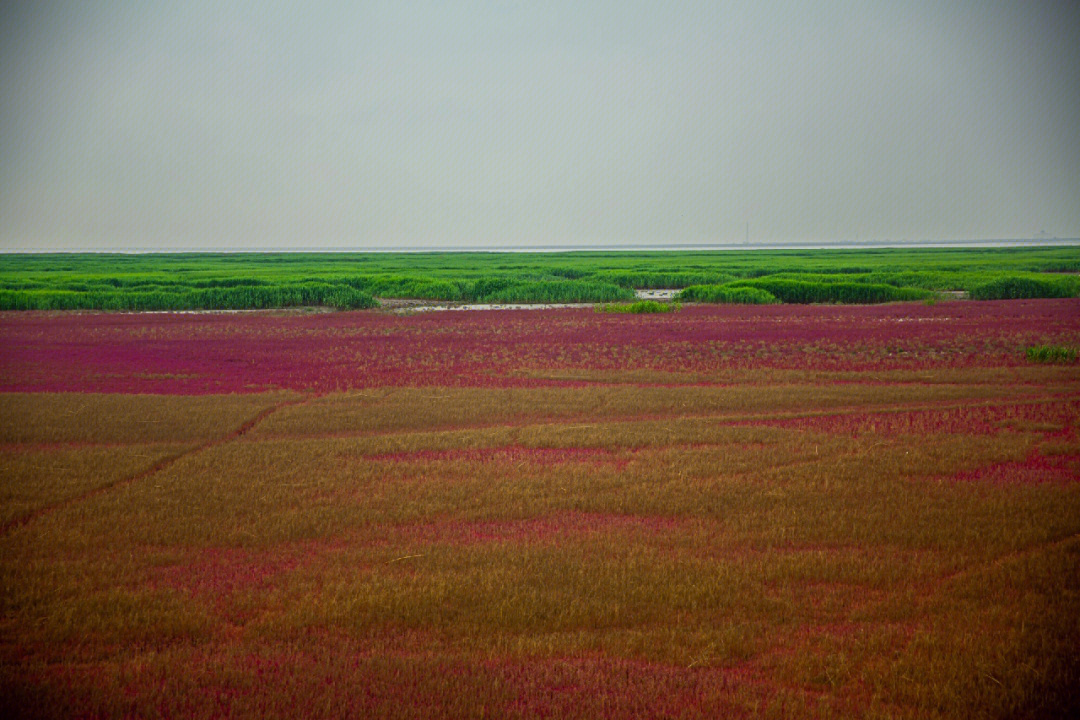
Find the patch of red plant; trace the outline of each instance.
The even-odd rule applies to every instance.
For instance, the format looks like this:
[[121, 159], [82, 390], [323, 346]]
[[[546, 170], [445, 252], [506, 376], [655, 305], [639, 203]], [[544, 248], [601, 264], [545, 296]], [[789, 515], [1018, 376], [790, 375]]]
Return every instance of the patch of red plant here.
[[952, 302], [929, 306], [911, 303], [876, 306], [738, 306], [688, 307], [678, 314], [651, 316], [618, 315], [571, 309], [536, 312], [484, 311], [404, 316], [370, 311], [303, 315], [248, 314], [204, 315], [9, 312], [0, 314], [0, 391], [56, 391], [208, 394], [262, 391], [277, 388], [325, 392], [377, 386], [418, 385], [573, 385], [581, 382], [524, 376], [517, 371], [559, 371], [568, 369], [709, 372], [732, 368], [785, 368], [809, 370], [878, 370], [1009, 366], [1024, 363], [1023, 348], [1032, 344], [1076, 341], [1080, 299], [986, 302]]
[[993, 485], [1067, 484], [1080, 482], [1080, 456], [1072, 455], [1060, 455], [1046, 456], [1034, 449], [1023, 462], [995, 463], [972, 470], [959, 472], [953, 477], [953, 481]]
[[332, 542], [308, 542], [262, 549], [251, 549], [232, 547], [205, 547], [191, 550], [184, 562], [156, 568], [147, 582], [150, 587], [169, 588], [223, 604], [234, 594], [245, 591], [271, 588], [284, 575], [305, 566], [321, 555], [346, 547], [346, 540], [338, 538]]
[[211, 645], [192, 649], [166, 673], [145, 662], [120, 675], [107, 666], [53, 668], [47, 679], [50, 706], [72, 717], [250, 717], [338, 718], [345, 717], [416, 718], [454, 717], [635, 719], [640, 718], [752, 718], [763, 709], [789, 709], [795, 695], [801, 695], [807, 707], [818, 708], [823, 701], [838, 707], [844, 702], [828, 698], [810, 688], [785, 688], [750, 664], [693, 667], [597, 656], [542, 658], [512, 657], [471, 659], [444, 652], [370, 657], [361, 639], [339, 638], [332, 643], [321, 637], [318, 646], [279, 644], [248, 653]]
[[[904, 434], [919, 435], [958, 434], [973, 435], [988, 435], [1033, 423], [1059, 427], [1057, 434], [1065, 433], [1080, 417], [1080, 402], [1068, 396], [1057, 402], [1021, 402], [1014, 404], [990, 403], [972, 403], [964, 407], [928, 408], [903, 411], [877, 411], [857, 412], [849, 411], [800, 417], [739, 421], [740, 425], [758, 425], [824, 433], [855, 434], [868, 432], [892, 435]], [[944, 405], [955, 405], [957, 401], [949, 400], [938, 403]]]

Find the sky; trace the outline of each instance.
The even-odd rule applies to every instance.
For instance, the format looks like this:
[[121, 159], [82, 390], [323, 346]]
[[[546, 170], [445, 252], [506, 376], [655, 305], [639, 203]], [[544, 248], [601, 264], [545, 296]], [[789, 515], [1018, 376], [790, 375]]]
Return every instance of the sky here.
[[632, 1], [464, 2], [55, 2], [0, 2], [0, 251], [119, 250], [613, 246], [809, 242], [922, 241], [1080, 236], [1080, 2], [997, 2], [993, 0], [810, 2]]

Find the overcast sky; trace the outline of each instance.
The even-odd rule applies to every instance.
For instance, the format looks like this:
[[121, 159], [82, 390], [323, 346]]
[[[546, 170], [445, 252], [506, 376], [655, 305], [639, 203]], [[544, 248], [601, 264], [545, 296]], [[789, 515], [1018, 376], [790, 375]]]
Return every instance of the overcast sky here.
[[0, 250], [480, 246], [667, 244], [742, 242], [746, 230], [758, 242], [1017, 238], [1038, 234], [1080, 237], [1080, 2], [926, 2], [565, 2], [52, 2], [0, 3]]

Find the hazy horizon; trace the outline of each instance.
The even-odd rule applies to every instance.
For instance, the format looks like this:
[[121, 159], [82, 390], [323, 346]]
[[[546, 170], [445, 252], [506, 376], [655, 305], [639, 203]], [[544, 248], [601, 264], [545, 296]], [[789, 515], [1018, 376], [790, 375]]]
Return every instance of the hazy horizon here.
[[1080, 247], [1080, 237], [1072, 238], [1028, 238], [967, 240], [895, 240], [842, 242], [800, 241], [777, 242], [764, 240], [745, 242], [715, 243], [671, 243], [663, 245], [622, 243], [610, 244], [564, 244], [520, 246], [486, 245], [465, 245], [411, 246], [406, 245], [357, 247], [341, 246], [247, 246], [229, 247], [192, 245], [187, 247], [143, 247], [131, 246], [109, 249], [21, 248], [0, 248], [0, 255], [67, 254], [221, 254], [244, 253], [266, 254], [287, 253], [329, 253], [333, 254], [368, 253], [410, 254], [419, 253], [497, 253], [650, 252], [716, 252], [807, 250], [845, 250], [882, 249], [1019, 248]]
[[586, 3], [317, 3], [194, 3], [156, 7], [130, 2], [85, 3], [5, 3], [0, 16], [0, 251], [101, 250], [439, 249], [697, 245], [972, 241], [1080, 236], [1080, 2]]

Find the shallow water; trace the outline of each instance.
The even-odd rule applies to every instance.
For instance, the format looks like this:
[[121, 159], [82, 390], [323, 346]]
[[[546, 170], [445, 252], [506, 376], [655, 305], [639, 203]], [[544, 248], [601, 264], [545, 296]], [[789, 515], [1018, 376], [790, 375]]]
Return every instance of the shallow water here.
[[[462, 311], [473, 310], [532, 310], [566, 308], [591, 308], [601, 303], [492, 303], [450, 304], [421, 304], [411, 305], [393, 309], [397, 312]], [[664, 300], [670, 300], [678, 293], [680, 289], [643, 289], [634, 291], [637, 299]]]
[[414, 305], [395, 309], [394, 312], [402, 313], [419, 312], [444, 311], [493, 310], [534, 310], [564, 308], [593, 308], [597, 303], [542, 303], [516, 304], [512, 303], [500, 304], [477, 303], [475, 304], [445, 305]]
[[640, 299], [663, 300], [670, 300], [681, 291], [677, 289], [643, 289], [635, 290], [636, 296]]

